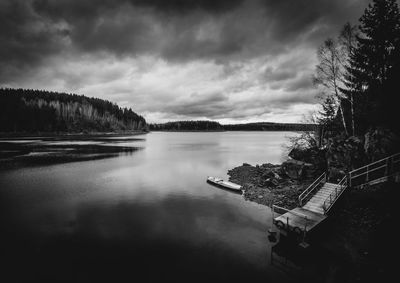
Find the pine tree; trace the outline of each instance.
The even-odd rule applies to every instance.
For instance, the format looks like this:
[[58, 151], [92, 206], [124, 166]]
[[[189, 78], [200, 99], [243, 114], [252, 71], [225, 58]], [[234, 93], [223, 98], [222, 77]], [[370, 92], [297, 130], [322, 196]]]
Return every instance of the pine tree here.
[[328, 95], [321, 104], [322, 108], [322, 111], [319, 111], [318, 123], [331, 131], [337, 116], [336, 112], [337, 106], [334, 97]]
[[374, 0], [372, 5], [370, 4], [360, 19], [360, 30], [361, 34], [357, 37], [357, 46], [350, 55], [349, 65], [346, 69], [347, 73], [345, 77], [345, 86], [342, 90], [347, 97], [352, 97], [356, 106], [354, 115], [359, 129], [358, 133], [363, 133], [367, 128], [373, 125], [378, 125], [383, 123], [382, 119], [385, 109], [383, 101], [394, 95], [386, 93], [387, 86], [393, 78], [393, 68], [398, 65], [400, 47], [399, 43], [400, 39], [400, 18], [398, 5], [395, 0]]

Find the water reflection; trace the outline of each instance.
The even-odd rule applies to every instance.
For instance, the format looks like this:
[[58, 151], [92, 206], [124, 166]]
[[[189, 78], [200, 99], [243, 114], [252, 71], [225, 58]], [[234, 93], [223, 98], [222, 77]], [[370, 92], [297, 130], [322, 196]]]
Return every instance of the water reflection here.
[[6, 270], [17, 279], [28, 281], [59, 281], [64, 282], [115, 281], [119, 279], [149, 281], [159, 281], [172, 278], [178, 281], [203, 281], [272, 280], [279, 279], [284, 282], [287, 278], [270, 265], [269, 255], [272, 247], [266, 232], [271, 222], [268, 208], [246, 201], [239, 195], [206, 184], [207, 175], [226, 177], [227, 170], [244, 162], [255, 163], [280, 162], [282, 157], [282, 144], [287, 133], [229, 133], [154, 133], [127, 141], [125, 146], [143, 148], [128, 155], [108, 159], [60, 164], [50, 166], [21, 168], [0, 172], [0, 216], [4, 229], [0, 237], [3, 245], [0, 257], [7, 258]]

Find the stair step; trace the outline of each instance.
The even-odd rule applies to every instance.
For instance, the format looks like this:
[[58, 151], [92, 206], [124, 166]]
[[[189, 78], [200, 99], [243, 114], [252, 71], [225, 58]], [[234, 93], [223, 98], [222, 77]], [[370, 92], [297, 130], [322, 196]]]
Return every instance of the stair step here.
[[335, 191], [331, 192], [319, 192], [314, 195], [328, 196], [332, 194], [335, 194]]
[[323, 200], [330, 199], [332, 198], [333, 200], [334, 196], [331, 197], [327, 196], [314, 196], [314, 197], [309, 200], [309, 201], [314, 200]]
[[319, 195], [314, 195], [313, 198], [315, 197], [322, 198], [329, 198], [330, 196], [334, 197], [336, 195], [334, 194], [317, 194]]
[[333, 187], [331, 188], [327, 187], [323, 187], [318, 191], [322, 190], [331, 191], [338, 190], [341, 188], [339, 187]]
[[329, 197], [319, 196], [314, 196], [314, 197], [309, 200], [309, 201], [314, 200], [324, 200], [329, 199]]
[[315, 207], [319, 207], [323, 206], [323, 205], [322, 201], [321, 203], [307, 203], [304, 207], [314, 206]]
[[335, 186], [336, 187], [337, 186], [341, 186], [339, 184], [329, 183], [328, 182], [323, 185], [331, 186]]
[[307, 209], [310, 208], [322, 209], [322, 207], [324, 206], [320, 205], [307, 205], [302, 208], [305, 208]]
[[324, 190], [331, 191], [338, 190], [341, 188], [339, 187], [323, 187], [319, 190]]
[[312, 210], [323, 211], [323, 207], [322, 206], [320, 207], [303, 207], [303, 209]]
[[322, 189], [328, 189], [333, 190], [331, 189], [335, 190], [333, 189], [338, 189], [341, 187], [339, 186], [323, 186]]
[[323, 203], [328, 199], [316, 199], [312, 200], [311, 199], [308, 203], [307, 201], [307, 205], [309, 203]]
[[307, 209], [307, 210], [320, 214], [324, 214], [324, 213], [323, 209]]

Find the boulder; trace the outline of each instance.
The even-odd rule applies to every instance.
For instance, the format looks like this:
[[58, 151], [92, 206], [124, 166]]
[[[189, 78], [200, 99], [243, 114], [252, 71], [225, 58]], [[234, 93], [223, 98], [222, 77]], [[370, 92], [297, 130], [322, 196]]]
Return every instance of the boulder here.
[[266, 180], [267, 185], [270, 187], [275, 187], [279, 185], [279, 181], [277, 179], [273, 178], [270, 178]]
[[326, 151], [325, 149], [321, 149], [317, 147], [306, 148], [296, 147], [291, 150], [288, 154], [290, 158], [307, 163], [312, 164], [321, 171], [327, 170], [326, 169], [326, 160], [325, 155]]
[[289, 177], [293, 179], [300, 179], [306, 176], [306, 172], [309, 170], [315, 170], [313, 164], [308, 163], [301, 161], [293, 159], [290, 159], [282, 163], [282, 171]]
[[375, 161], [386, 157], [396, 152], [399, 150], [400, 138], [393, 132], [387, 129], [381, 128], [374, 128], [376, 129], [371, 129], [365, 134], [364, 149], [365, 152], [368, 157], [369, 161]]
[[345, 171], [339, 169], [334, 167], [331, 167], [329, 170], [328, 176], [328, 180], [331, 182], [337, 183], [346, 175]]
[[275, 177], [275, 173], [270, 169], [268, 169], [264, 171], [261, 177], [264, 179], [272, 178]]
[[352, 169], [357, 168], [361, 166], [366, 163], [364, 150], [363, 147], [363, 141], [357, 137], [352, 136], [347, 138], [343, 137], [337, 137], [330, 139], [328, 145], [326, 155], [327, 162], [328, 168], [336, 168], [345, 172], [351, 171]]

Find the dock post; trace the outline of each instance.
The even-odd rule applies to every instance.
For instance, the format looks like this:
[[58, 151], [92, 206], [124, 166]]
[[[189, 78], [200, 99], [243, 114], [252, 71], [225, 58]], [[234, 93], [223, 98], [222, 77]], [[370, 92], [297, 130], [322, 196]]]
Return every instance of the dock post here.
[[306, 237], [307, 225], [308, 219], [309, 218], [305, 217], [305, 224], [303, 233], [303, 237], [302, 242], [298, 245], [303, 248], [304, 248], [304, 249], [309, 247], [309, 244], [305, 242]]
[[307, 227], [308, 219], [306, 216], [305, 221], [306, 219], [305, 223], [303, 237], [303, 242], [305, 242], [306, 235], [307, 229], [306, 231]]
[[352, 185], [351, 180], [352, 182], [351, 175], [351, 171], [348, 175], [349, 185], [350, 188]]
[[271, 201], [271, 205], [272, 219], [272, 227], [274, 223], [274, 217], [275, 219], [274, 214], [274, 208], [273, 201]]

